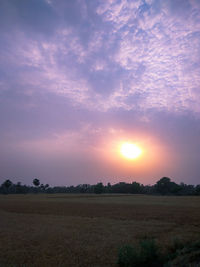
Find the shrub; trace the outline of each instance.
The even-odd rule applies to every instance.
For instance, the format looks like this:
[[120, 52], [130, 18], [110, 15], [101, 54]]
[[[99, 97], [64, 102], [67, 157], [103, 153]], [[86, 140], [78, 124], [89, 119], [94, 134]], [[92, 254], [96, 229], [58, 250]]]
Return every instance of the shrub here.
[[161, 253], [159, 248], [153, 239], [146, 239], [141, 240], [137, 247], [127, 245], [120, 248], [118, 256], [118, 265], [121, 267], [166, 267], [179, 266], [183, 267], [194, 266], [199, 266], [200, 260], [200, 241], [192, 243], [184, 242], [178, 239], [174, 239], [173, 243], [167, 250], [165, 254]]
[[133, 266], [142, 267], [146, 266], [151, 267], [155, 267], [162, 266], [162, 258], [159, 249], [154, 240], [150, 239], [145, 239], [140, 242], [139, 246], [135, 247], [127, 245], [120, 248], [118, 256], [118, 265], [121, 267], [135, 267]]
[[135, 248], [129, 245], [125, 245], [119, 249], [118, 262], [119, 266], [122, 267], [127, 267], [136, 266], [137, 262], [139, 257], [138, 252]]
[[183, 267], [192, 266], [200, 266], [200, 242], [194, 242], [194, 243], [182, 245], [182, 247], [180, 243], [180, 245], [177, 249], [174, 254], [170, 255], [172, 256], [168, 258], [170, 259], [164, 266], [164, 267], [179, 266]]
[[140, 242], [140, 258], [142, 265], [140, 266], [159, 266], [158, 264], [160, 261], [160, 254], [159, 249], [154, 240], [150, 239], [145, 239]]

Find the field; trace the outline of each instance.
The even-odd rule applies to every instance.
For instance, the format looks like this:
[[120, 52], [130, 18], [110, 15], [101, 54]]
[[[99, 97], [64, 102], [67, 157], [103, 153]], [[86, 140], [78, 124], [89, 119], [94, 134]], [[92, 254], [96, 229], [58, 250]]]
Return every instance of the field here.
[[155, 239], [163, 249], [171, 245], [175, 238], [183, 241], [194, 240], [200, 240], [200, 197], [149, 196], [143, 195], [94, 195], [37, 194], [33, 195], [0, 195], [0, 266], [97, 266], [116, 266], [118, 248], [125, 244], [133, 244], [142, 238], [147, 237], [151, 237]]

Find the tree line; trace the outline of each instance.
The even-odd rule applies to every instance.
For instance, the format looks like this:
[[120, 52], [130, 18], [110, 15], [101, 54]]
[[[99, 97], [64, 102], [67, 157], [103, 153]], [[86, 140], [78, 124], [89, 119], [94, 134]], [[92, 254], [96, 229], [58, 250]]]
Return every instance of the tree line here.
[[39, 179], [33, 179], [33, 186], [25, 185], [21, 184], [21, 182], [14, 183], [8, 179], [3, 182], [0, 187], [0, 194], [16, 194], [39, 193], [75, 193], [73, 194], [80, 193], [94, 193], [98, 194], [105, 193], [111, 193], [134, 194], [149, 194], [172, 195], [200, 195], [200, 185], [190, 185], [182, 183], [178, 184], [172, 181], [169, 177], [164, 177], [159, 180], [153, 185], [144, 185], [135, 181], [131, 183], [121, 182], [111, 185], [111, 183], [107, 183], [107, 186], [100, 182], [96, 184], [92, 185], [88, 184], [80, 184], [76, 186], [58, 186], [50, 187], [49, 184], [42, 184]]

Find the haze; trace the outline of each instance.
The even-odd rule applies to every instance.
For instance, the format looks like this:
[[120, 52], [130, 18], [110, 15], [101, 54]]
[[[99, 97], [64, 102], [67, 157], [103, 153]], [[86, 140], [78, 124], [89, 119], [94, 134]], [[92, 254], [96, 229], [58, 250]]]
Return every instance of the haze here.
[[[9, 178], [14, 182], [20, 181], [29, 185], [35, 177], [51, 185], [65, 185], [103, 182], [136, 181], [150, 185], [165, 175], [178, 182], [198, 184], [200, 175], [200, 0], [140, 0], [104, 1], [82, 0], [0, 0], [0, 30], [1, 35], [0, 52], [0, 183]], [[136, 161], [127, 161], [118, 155], [118, 147], [121, 142], [130, 142], [138, 144], [143, 150], [142, 156]]]

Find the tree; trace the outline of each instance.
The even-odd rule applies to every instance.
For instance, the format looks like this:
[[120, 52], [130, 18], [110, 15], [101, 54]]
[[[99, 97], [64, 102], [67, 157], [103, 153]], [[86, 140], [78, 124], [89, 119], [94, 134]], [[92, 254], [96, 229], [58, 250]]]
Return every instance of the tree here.
[[49, 184], [45, 184], [44, 188], [45, 188], [46, 191], [49, 187]]
[[41, 183], [40, 188], [42, 191], [45, 191], [45, 187], [43, 183], [42, 185]]
[[132, 182], [131, 187], [131, 193], [136, 194], [137, 194], [141, 193], [142, 189], [142, 187], [140, 183], [136, 182]]
[[127, 193], [131, 193], [131, 184], [123, 182], [119, 182], [119, 183], [113, 185], [112, 188], [112, 192], [115, 193], [125, 193], [123, 194]]
[[167, 177], [164, 177], [162, 178], [158, 181], [157, 182], [155, 186], [157, 192], [163, 195], [170, 194], [177, 194], [180, 190], [180, 186], [174, 182], [171, 182], [171, 179]]
[[16, 193], [19, 194], [22, 192], [21, 188], [22, 190], [21, 182], [17, 182], [16, 187]]
[[34, 186], [38, 187], [40, 184], [39, 178], [38, 180], [37, 178], [33, 180], [33, 182]]
[[12, 183], [9, 179], [5, 181], [4, 182], [2, 185], [4, 189], [5, 187], [5, 189], [4, 193], [7, 194], [8, 194], [9, 190], [10, 186], [11, 188]]
[[195, 189], [194, 185], [189, 185], [182, 183], [180, 183], [179, 188], [180, 186], [179, 195], [195, 195], [196, 193], [196, 187]]
[[101, 183], [97, 183], [94, 188], [94, 193], [99, 194], [103, 193], [104, 189], [104, 187], [102, 183], [100, 182]]
[[112, 187], [110, 183], [111, 182], [108, 182], [106, 188], [105, 186], [106, 193], [111, 193], [112, 191]]
[[200, 195], [200, 184], [196, 186], [195, 191], [196, 195]]

